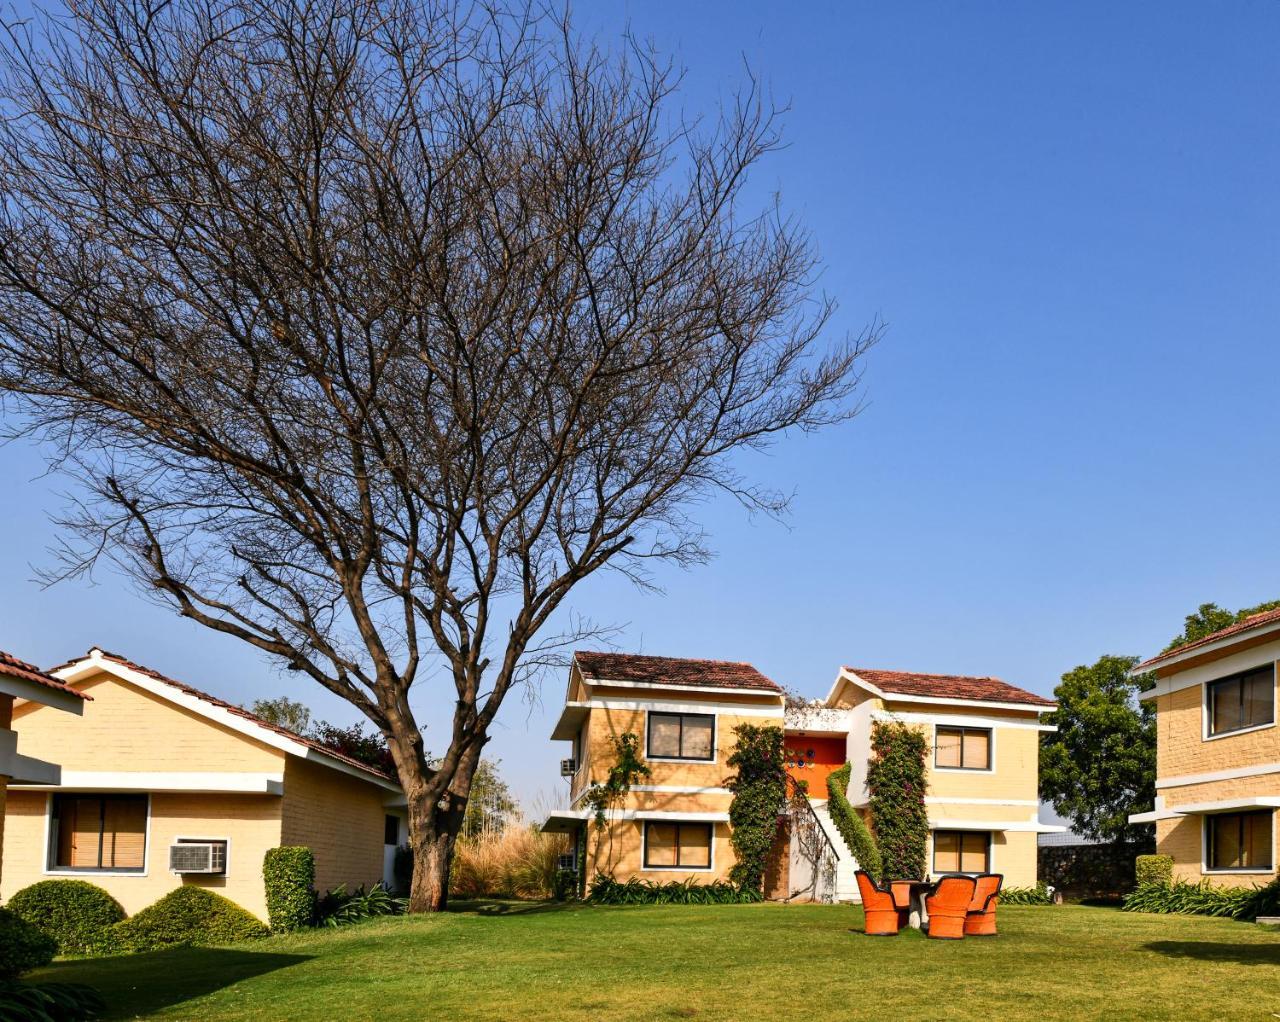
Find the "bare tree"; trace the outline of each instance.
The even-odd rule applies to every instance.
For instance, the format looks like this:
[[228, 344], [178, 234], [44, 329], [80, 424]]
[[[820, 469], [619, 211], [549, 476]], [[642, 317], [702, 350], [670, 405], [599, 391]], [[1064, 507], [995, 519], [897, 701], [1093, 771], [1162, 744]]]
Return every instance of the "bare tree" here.
[[[0, 64], [0, 379], [13, 431], [30, 433], [83, 487], [64, 516], [63, 575], [108, 557], [180, 615], [242, 640], [353, 703], [386, 735], [409, 804], [413, 910], [439, 909], [446, 902], [448, 867], [482, 749], [503, 699], [558, 641], [548, 623], [577, 582], [608, 566], [646, 584], [651, 561], [697, 564], [708, 555], [688, 506], [713, 490], [728, 491], [751, 508], [780, 512], [786, 502], [741, 478], [734, 453], [851, 416], [860, 356], [875, 333], [823, 341], [833, 305], [814, 291], [815, 258], [805, 234], [774, 205], [744, 213], [746, 173], [777, 144], [776, 117], [752, 80], [715, 118], [689, 123], [671, 110], [680, 75], [634, 41], [611, 53], [577, 36], [566, 15], [440, 0], [73, 0], [61, 17], [10, 24]], [[416, 679], [444, 675], [457, 693], [440, 760], [431, 770], [409, 696]]]

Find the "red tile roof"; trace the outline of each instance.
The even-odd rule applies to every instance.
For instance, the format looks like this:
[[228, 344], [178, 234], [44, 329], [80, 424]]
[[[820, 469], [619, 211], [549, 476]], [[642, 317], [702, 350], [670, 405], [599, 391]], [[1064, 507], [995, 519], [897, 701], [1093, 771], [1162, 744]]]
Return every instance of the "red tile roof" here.
[[0, 651], [0, 675], [16, 678], [86, 700], [91, 698], [44, 672], [34, 665], [26, 662], [4, 651]]
[[586, 680], [601, 682], [613, 681], [643, 683], [658, 686], [695, 686], [756, 689], [781, 693], [781, 688], [749, 663], [702, 659], [680, 658], [604, 652], [576, 651], [574, 658]]
[[1137, 665], [1134, 671], [1143, 671], [1168, 659], [1230, 636], [1274, 623], [1280, 622], [1280, 608], [1256, 614], [1201, 638], [1173, 649], [1165, 651]]
[[[194, 697], [315, 750], [331, 758], [357, 768], [383, 780], [389, 780], [398, 784], [398, 779], [362, 761], [346, 755], [321, 742], [270, 722], [237, 705], [223, 700], [116, 654], [95, 647], [101, 657], [166, 684], [190, 696]], [[80, 662], [82, 658], [77, 658], [52, 670], [58, 670]], [[91, 649], [86, 656], [91, 656], [95, 650]]]
[[966, 700], [1025, 704], [1029, 706], [1054, 706], [1053, 701], [992, 677], [977, 677], [880, 670], [851, 667], [844, 667], [845, 671], [852, 673], [885, 693], [916, 696]]

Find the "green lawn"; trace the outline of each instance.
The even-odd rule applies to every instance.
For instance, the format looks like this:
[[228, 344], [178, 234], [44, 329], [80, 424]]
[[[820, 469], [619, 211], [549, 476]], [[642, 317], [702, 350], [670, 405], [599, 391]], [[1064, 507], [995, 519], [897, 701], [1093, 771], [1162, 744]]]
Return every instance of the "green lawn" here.
[[470, 906], [438, 917], [393, 919], [220, 949], [194, 949], [118, 958], [58, 962], [30, 978], [90, 982], [103, 992], [115, 1018], [149, 1017], [215, 1020], [452, 1020], [748, 1019], [967, 1018], [992, 1020], [1061, 1018], [1270, 1020], [1280, 1015], [1280, 934], [1251, 924], [1201, 917], [1148, 916], [1090, 907], [999, 908], [1001, 936], [957, 942], [928, 941], [914, 930], [896, 938], [871, 938], [858, 933], [862, 912], [854, 907], [782, 905], [600, 908], [496, 903]]

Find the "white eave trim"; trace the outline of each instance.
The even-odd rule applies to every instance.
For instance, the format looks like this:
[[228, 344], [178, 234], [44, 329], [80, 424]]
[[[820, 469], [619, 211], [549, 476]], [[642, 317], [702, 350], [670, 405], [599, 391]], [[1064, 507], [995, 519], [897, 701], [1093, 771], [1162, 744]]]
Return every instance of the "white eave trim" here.
[[1067, 831], [1067, 826], [1045, 824], [1038, 821], [1013, 821], [934, 819], [928, 821], [929, 830], [963, 830], [1030, 833], [1058, 833]]
[[85, 771], [63, 770], [60, 782], [14, 785], [29, 790], [48, 790], [54, 788], [79, 791], [179, 792], [200, 793], [237, 793], [279, 795], [283, 794], [283, 773], [233, 772]]
[[62, 775], [60, 765], [12, 752], [8, 754], [0, 754], [0, 776], [9, 777], [9, 787], [12, 791], [22, 785], [41, 785], [58, 786]]
[[1229, 780], [1280, 773], [1280, 762], [1273, 762], [1197, 774], [1175, 775], [1157, 779], [1155, 786], [1157, 790]]
[[1156, 663], [1146, 666], [1139, 664], [1130, 672], [1131, 676], [1144, 674], [1163, 669], [1201, 655], [1227, 649], [1247, 638], [1252, 638], [1273, 631], [1277, 633], [1276, 639], [1280, 641], [1280, 621], [1272, 621], [1264, 624], [1240, 631], [1218, 640], [1191, 648], [1178, 650]]
[[65, 692], [28, 680], [0, 674], [0, 693], [14, 698], [49, 706], [82, 716], [85, 701], [83, 697]]
[[399, 785], [326, 754], [308, 745], [179, 689], [150, 675], [137, 671], [101, 654], [101, 650], [95, 649], [89, 655], [52, 673], [60, 680], [71, 683], [98, 672], [106, 672], [171, 703], [266, 745], [300, 758], [326, 766], [390, 791], [401, 791]]
[[[605, 815], [609, 821], [662, 821], [685, 822], [728, 823], [730, 818], [728, 812], [667, 811], [661, 810], [608, 810]], [[548, 812], [541, 828], [546, 833], [548, 826], [556, 822], [583, 822], [595, 819], [596, 813], [592, 810], [558, 809]]]
[[1247, 796], [1230, 799], [1184, 804], [1167, 807], [1168, 811], [1174, 815], [1197, 815], [1263, 808], [1280, 808], [1280, 796]]
[[724, 694], [747, 695], [771, 699], [781, 704], [784, 700], [783, 693], [770, 689], [755, 687], [737, 687], [704, 685], [666, 684], [651, 682], [620, 681], [600, 679], [591, 679], [583, 675], [583, 683], [589, 687], [610, 687], [655, 690], [666, 692], [693, 692], [709, 694]]
[[576, 735], [582, 723], [586, 718], [590, 709], [589, 703], [570, 701], [565, 704], [551, 732], [551, 740], [572, 740]]
[[860, 687], [887, 703], [909, 703], [1005, 710], [1036, 714], [1052, 712], [1058, 708], [1056, 703], [1036, 704], [942, 697], [909, 695], [883, 690], [853, 672], [842, 669], [824, 701], [830, 703], [834, 698], [842, 682], [846, 681]]
[[1014, 720], [1006, 718], [944, 712], [930, 713], [904, 712], [900, 713], [884, 710], [875, 710], [870, 714], [873, 720], [898, 720], [906, 723], [939, 724], [946, 726], [960, 726], [990, 728], [1030, 729], [1041, 732], [1051, 733], [1059, 731], [1057, 726], [1043, 724], [1033, 720]]

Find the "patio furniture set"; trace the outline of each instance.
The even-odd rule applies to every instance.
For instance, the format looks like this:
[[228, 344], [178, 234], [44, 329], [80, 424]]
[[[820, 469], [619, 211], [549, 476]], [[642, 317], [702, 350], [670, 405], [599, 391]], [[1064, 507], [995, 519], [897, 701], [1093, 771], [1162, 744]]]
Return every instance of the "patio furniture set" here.
[[902, 927], [921, 929], [932, 939], [962, 939], [966, 936], [997, 936], [996, 909], [1003, 878], [1001, 874], [986, 873], [977, 875], [945, 874], [933, 882], [922, 880], [890, 880], [884, 889], [866, 872], [859, 870], [856, 875], [865, 914], [865, 933], [869, 935], [896, 936]]

